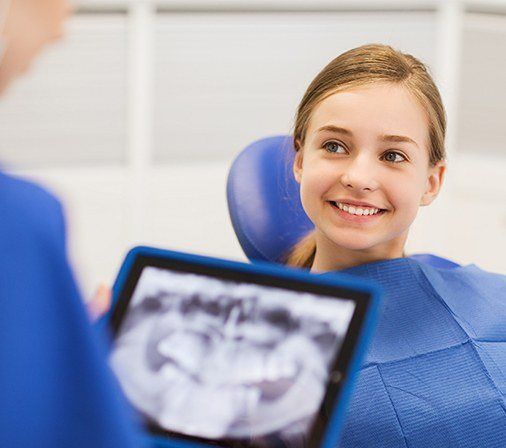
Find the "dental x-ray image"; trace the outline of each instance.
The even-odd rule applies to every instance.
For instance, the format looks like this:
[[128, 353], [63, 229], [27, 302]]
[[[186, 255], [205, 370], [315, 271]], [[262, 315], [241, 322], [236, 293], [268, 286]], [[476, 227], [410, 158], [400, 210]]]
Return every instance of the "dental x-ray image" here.
[[165, 430], [208, 439], [254, 439], [275, 434], [284, 440], [292, 434], [307, 432], [324, 396], [330, 368], [348, 328], [355, 306], [353, 301], [272, 287], [228, 281], [191, 273], [183, 273], [147, 266], [142, 273], [119, 331], [110, 361], [128, 398], [149, 419]]

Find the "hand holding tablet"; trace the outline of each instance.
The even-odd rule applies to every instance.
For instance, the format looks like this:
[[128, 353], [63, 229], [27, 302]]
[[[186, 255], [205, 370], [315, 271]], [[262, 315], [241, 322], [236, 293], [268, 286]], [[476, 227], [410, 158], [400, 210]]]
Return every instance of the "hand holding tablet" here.
[[264, 263], [254, 265], [149, 248], [136, 248], [127, 256], [114, 287], [114, 305], [110, 322], [114, 338], [110, 362], [127, 397], [143, 417], [149, 430], [161, 446], [186, 446], [190, 443], [252, 447], [333, 447], [337, 441], [347, 395], [375, 318], [379, 293], [375, 286], [343, 275], [317, 275]]

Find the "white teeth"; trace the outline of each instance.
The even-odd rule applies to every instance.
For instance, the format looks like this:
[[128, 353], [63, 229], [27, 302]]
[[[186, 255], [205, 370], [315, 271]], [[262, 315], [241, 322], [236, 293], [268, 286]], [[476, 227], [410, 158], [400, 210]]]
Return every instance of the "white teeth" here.
[[363, 215], [366, 216], [377, 214], [380, 210], [381, 209], [375, 208], [361, 208], [347, 205], [342, 203], [338, 203], [336, 202], [337, 207], [342, 210], [351, 214], [361, 216]]

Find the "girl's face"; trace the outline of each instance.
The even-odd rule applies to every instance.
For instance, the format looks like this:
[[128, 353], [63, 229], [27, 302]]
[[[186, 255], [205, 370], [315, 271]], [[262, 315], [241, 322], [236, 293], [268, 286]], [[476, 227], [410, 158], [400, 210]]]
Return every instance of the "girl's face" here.
[[4, 91], [11, 81], [27, 70], [34, 59], [45, 45], [60, 38], [63, 33], [63, 22], [70, 12], [70, 6], [67, 0], [12, 0], [7, 15], [4, 28], [1, 32], [1, 37], [7, 47], [0, 64], [0, 94]]
[[361, 252], [378, 259], [402, 256], [408, 230], [416, 215], [420, 205], [429, 205], [437, 195], [443, 178], [445, 167], [442, 161], [434, 167], [429, 166], [429, 149], [428, 120], [422, 105], [401, 85], [383, 83], [359, 87], [333, 94], [324, 100], [314, 109], [306, 134], [304, 146], [297, 153], [294, 164], [294, 175], [300, 186], [301, 201], [304, 209], [316, 228], [317, 253], [322, 250], [333, 251], [340, 247], [345, 252]]

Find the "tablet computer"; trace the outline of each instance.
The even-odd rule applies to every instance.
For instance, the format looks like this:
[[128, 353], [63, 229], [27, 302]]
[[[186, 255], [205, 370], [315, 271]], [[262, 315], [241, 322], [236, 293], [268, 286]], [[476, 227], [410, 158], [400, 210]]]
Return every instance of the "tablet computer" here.
[[160, 446], [216, 445], [227, 447], [268, 448], [335, 447], [353, 381], [375, 321], [380, 293], [375, 284], [341, 274], [320, 275], [268, 263], [250, 264], [138, 246], [125, 259], [114, 287], [114, 300], [109, 323], [113, 338], [110, 363], [128, 400], [141, 415], [152, 438]]

